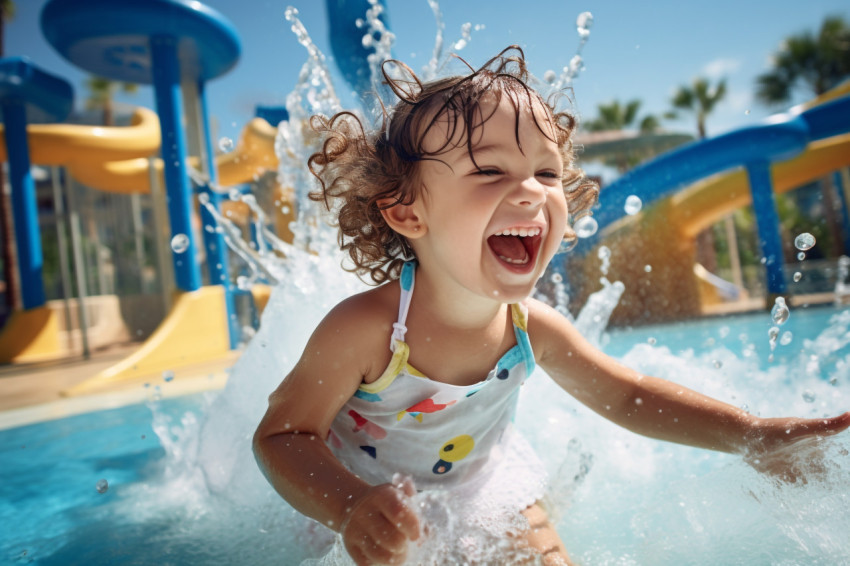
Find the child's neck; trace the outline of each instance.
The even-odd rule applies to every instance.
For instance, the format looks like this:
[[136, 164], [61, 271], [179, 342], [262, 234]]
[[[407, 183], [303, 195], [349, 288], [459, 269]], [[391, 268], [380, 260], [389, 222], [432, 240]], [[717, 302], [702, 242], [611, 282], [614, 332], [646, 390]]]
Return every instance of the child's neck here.
[[437, 323], [460, 330], [465, 328], [470, 330], [485, 328], [492, 324], [495, 318], [504, 316], [506, 305], [500, 301], [481, 296], [459, 286], [454, 282], [440, 278], [430, 277], [427, 271], [421, 268], [417, 270], [414, 294], [414, 304], [427, 309], [429, 316]]

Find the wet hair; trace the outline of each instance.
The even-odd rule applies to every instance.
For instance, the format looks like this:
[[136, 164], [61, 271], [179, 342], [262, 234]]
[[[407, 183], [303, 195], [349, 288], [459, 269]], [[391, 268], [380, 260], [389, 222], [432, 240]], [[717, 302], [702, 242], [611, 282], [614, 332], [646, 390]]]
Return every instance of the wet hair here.
[[[536, 111], [529, 113], [541, 133], [558, 145], [563, 160], [562, 183], [573, 220], [586, 215], [597, 200], [599, 188], [576, 168], [572, 140], [577, 121], [570, 113], [557, 109], [565, 95], [559, 92], [546, 101], [528, 84], [529, 78], [522, 49], [512, 45], [470, 74], [422, 83], [411, 69], [399, 61], [388, 60], [381, 66], [386, 83], [400, 101], [390, 109], [384, 109], [381, 130], [366, 133], [360, 120], [351, 112], [343, 111], [330, 118], [313, 116], [310, 126], [325, 139], [321, 148], [308, 159], [308, 166], [321, 184], [321, 189], [310, 194], [311, 200], [323, 202], [329, 210], [336, 208], [339, 244], [355, 265], [349, 269], [377, 284], [398, 278], [403, 262], [414, 257], [413, 250], [406, 238], [391, 230], [380, 211], [399, 204], [410, 205], [419, 195], [421, 185], [418, 166], [421, 161], [434, 160], [460, 143], [465, 144], [474, 165], [473, 133], [487, 122], [504, 96], [515, 109], [515, 137], [519, 145], [520, 112], [538, 102], [546, 114], [542, 124]], [[442, 147], [425, 149], [425, 138], [438, 122], [449, 132]], [[482, 104], [496, 103], [489, 115], [484, 115]], [[565, 239], [575, 239], [575, 233], [569, 227]]]

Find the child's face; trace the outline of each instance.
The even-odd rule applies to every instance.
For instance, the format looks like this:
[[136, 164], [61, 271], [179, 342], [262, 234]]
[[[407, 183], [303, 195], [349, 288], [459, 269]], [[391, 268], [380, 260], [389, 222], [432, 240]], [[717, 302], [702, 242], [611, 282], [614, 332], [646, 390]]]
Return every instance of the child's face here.
[[[482, 114], [489, 117], [484, 124], [472, 130], [473, 164], [466, 143], [459, 132], [451, 142], [450, 149], [436, 158], [442, 160], [421, 162], [422, 193], [417, 200], [420, 216], [426, 229], [423, 235], [412, 243], [423, 266], [429, 259], [456, 283], [477, 294], [505, 302], [518, 301], [528, 296], [561, 242], [567, 225], [567, 206], [561, 180], [563, 161], [557, 144], [541, 132], [534, 120], [552, 137], [551, 122], [539, 102], [523, 103], [518, 112], [504, 95], [494, 111], [495, 101], [482, 103]], [[445, 121], [439, 120], [425, 138], [425, 149], [443, 146], [448, 135]]]

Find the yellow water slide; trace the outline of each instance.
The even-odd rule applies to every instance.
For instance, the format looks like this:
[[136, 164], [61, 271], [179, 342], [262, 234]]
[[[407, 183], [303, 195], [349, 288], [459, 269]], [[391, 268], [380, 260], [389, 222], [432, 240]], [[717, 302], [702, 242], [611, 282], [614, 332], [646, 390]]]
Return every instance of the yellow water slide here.
[[[64, 167], [74, 179], [94, 189], [126, 194], [151, 192], [152, 167], [162, 184], [162, 160], [150, 158], [159, 152], [160, 132], [158, 117], [149, 109], [139, 108], [133, 114], [130, 125], [125, 127], [109, 127], [57, 124], [28, 126], [30, 160], [33, 164]], [[221, 289], [205, 288], [189, 293], [181, 293], [168, 316], [149, 339], [131, 357], [104, 371], [96, 378], [82, 384], [72, 393], [94, 389], [100, 384], [130, 377], [148, 375], [228, 353], [227, 325]], [[67, 355], [65, 344], [60, 343], [58, 318], [47, 306], [14, 313], [0, 334], [0, 363], [26, 363]], [[219, 186], [230, 186], [249, 182], [265, 171], [276, 169], [278, 161], [274, 151], [275, 128], [260, 118], [255, 118], [244, 128], [234, 151], [217, 157], [216, 162]], [[6, 160], [5, 140], [0, 134], [0, 160]], [[240, 205], [227, 201], [224, 207]], [[219, 313], [219, 317], [211, 317], [209, 313]], [[202, 334], [205, 340], [195, 340]]]
[[[675, 215], [682, 234], [689, 238], [694, 238], [702, 231], [736, 210], [751, 203], [751, 195], [746, 171], [741, 169], [714, 176], [700, 181], [671, 197], [671, 212]], [[771, 164], [771, 174], [774, 191], [781, 194], [809, 183], [850, 165], [850, 133], [810, 143], [803, 153], [791, 159]]]
[[[682, 234], [690, 239], [732, 212], [751, 203], [751, 197], [746, 171], [741, 169], [709, 177], [699, 181], [679, 192], [671, 198], [672, 210], [676, 215]], [[810, 143], [802, 153], [790, 159], [772, 164], [771, 174], [774, 191], [779, 195], [850, 166], [850, 132]], [[792, 112], [805, 110], [850, 94], [850, 80], [816, 98], [795, 108]]]

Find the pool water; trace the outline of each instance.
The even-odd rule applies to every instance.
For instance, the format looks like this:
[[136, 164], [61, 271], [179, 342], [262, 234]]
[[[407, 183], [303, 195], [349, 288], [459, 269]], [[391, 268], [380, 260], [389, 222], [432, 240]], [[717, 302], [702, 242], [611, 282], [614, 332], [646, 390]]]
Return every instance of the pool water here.
[[[268, 337], [260, 333], [243, 356], [247, 365], [235, 368], [227, 389], [86, 414], [0, 431], [0, 562], [14, 564], [294, 564], [321, 554], [328, 533], [303, 521], [266, 485], [250, 455], [249, 440], [270, 387], [265, 384], [255, 392], [238, 381], [259, 370]], [[550, 498], [559, 531], [573, 557], [583, 564], [847, 564], [850, 556], [850, 508], [846, 487], [850, 482], [849, 435], [800, 450], [823, 461], [823, 473], [812, 475], [807, 486], [779, 484], [756, 473], [736, 457], [688, 448], [638, 437], [585, 410], [539, 372], [527, 383], [520, 402], [518, 426], [534, 445], [554, 478]], [[834, 415], [850, 407], [850, 311], [816, 308], [795, 310], [782, 331], [793, 332], [791, 343], [776, 346], [772, 363], [766, 330], [772, 325], [768, 313], [609, 333], [606, 350], [636, 369], [674, 380], [764, 416], [793, 415], [807, 416]]]

